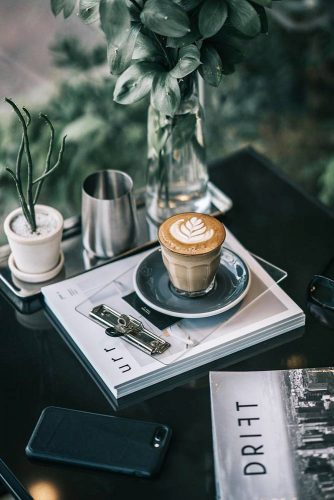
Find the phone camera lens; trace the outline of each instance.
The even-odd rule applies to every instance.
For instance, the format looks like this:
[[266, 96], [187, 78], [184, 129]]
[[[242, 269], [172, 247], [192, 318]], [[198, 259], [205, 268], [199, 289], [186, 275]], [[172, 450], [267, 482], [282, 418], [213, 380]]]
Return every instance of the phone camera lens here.
[[165, 438], [166, 434], [166, 429], [163, 427], [159, 427], [157, 428], [156, 428], [153, 439], [153, 446], [156, 448], [160, 447], [162, 444]]

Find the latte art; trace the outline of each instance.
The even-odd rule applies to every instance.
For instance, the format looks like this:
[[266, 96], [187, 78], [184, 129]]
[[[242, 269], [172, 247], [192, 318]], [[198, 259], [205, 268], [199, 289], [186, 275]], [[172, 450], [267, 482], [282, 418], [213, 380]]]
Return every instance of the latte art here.
[[196, 212], [188, 212], [180, 214], [176, 214], [165, 220], [159, 228], [158, 234], [158, 238], [162, 246], [178, 254], [191, 256], [207, 254], [215, 250], [220, 248], [225, 238], [225, 229], [222, 223], [215, 218], [209, 215]]
[[204, 222], [201, 218], [193, 217], [185, 221], [185, 219], [180, 219], [173, 223], [170, 227], [170, 232], [173, 237], [177, 240], [183, 243], [190, 244], [198, 243], [202, 243], [209, 240], [213, 237], [214, 233], [213, 229], [208, 229]]

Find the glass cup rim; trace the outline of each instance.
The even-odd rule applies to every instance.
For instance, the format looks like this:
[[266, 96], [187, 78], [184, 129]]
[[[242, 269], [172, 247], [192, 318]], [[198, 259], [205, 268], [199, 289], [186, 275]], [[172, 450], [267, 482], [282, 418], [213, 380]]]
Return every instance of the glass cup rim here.
[[[161, 247], [176, 255], [193, 258], [201, 256], [208, 255], [212, 252], [216, 252], [219, 249], [221, 249], [226, 239], [227, 234], [226, 233], [226, 228], [224, 224], [216, 217], [210, 214], [206, 214], [199, 212], [192, 212], [188, 211], [190, 212], [185, 212], [177, 214], [174, 214], [165, 219], [159, 226], [157, 234], [157, 238]], [[172, 218], [176, 216], [187, 215], [185, 214], [203, 215], [211, 217], [215, 219], [223, 225], [224, 229], [224, 237], [221, 243], [217, 244], [217, 246], [207, 252], [199, 253], [194, 253], [194, 254], [179, 252], [170, 248], [162, 242], [160, 238], [160, 234], [161, 226], [167, 222]]]
[[223, 246], [224, 242], [224, 241], [218, 245], [214, 248], [207, 252], [203, 253], [192, 254], [188, 253], [183, 253], [172, 250], [168, 247], [162, 243], [158, 236], [158, 240], [161, 247], [162, 248], [175, 255], [187, 258], [194, 258], [198, 257], [198, 258], [210, 255], [212, 253], [217, 252], [218, 248], [220, 251]]

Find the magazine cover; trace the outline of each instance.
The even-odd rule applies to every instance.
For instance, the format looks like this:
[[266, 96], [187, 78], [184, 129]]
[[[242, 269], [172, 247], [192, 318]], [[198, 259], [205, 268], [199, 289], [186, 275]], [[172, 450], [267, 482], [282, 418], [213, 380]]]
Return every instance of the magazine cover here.
[[282, 371], [250, 372], [210, 372], [210, 379], [215, 469], [217, 489], [217, 498], [227, 500], [272, 500], [276, 499], [297, 500], [334, 499], [334, 368], [313, 368]]

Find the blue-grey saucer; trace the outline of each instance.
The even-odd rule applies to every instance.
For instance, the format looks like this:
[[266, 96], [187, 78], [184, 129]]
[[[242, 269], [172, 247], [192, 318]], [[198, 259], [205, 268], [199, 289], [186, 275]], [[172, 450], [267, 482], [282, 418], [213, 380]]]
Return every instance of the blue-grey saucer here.
[[237, 305], [245, 297], [250, 285], [250, 273], [247, 265], [241, 258], [229, 249], [223, 248], [220, 265], [218, 269], [214, 288], [206, 295], [195, 298], [189, 298], [177, 295], [171, 288], [167, 271], [163, 263], [160, 248], [147, 255], [138, 265], [134, 274], [134, 288], [141, 300], [155, 310], [168, 315], [184, 318], [201, 318], [216, 315], [226, 311]]

